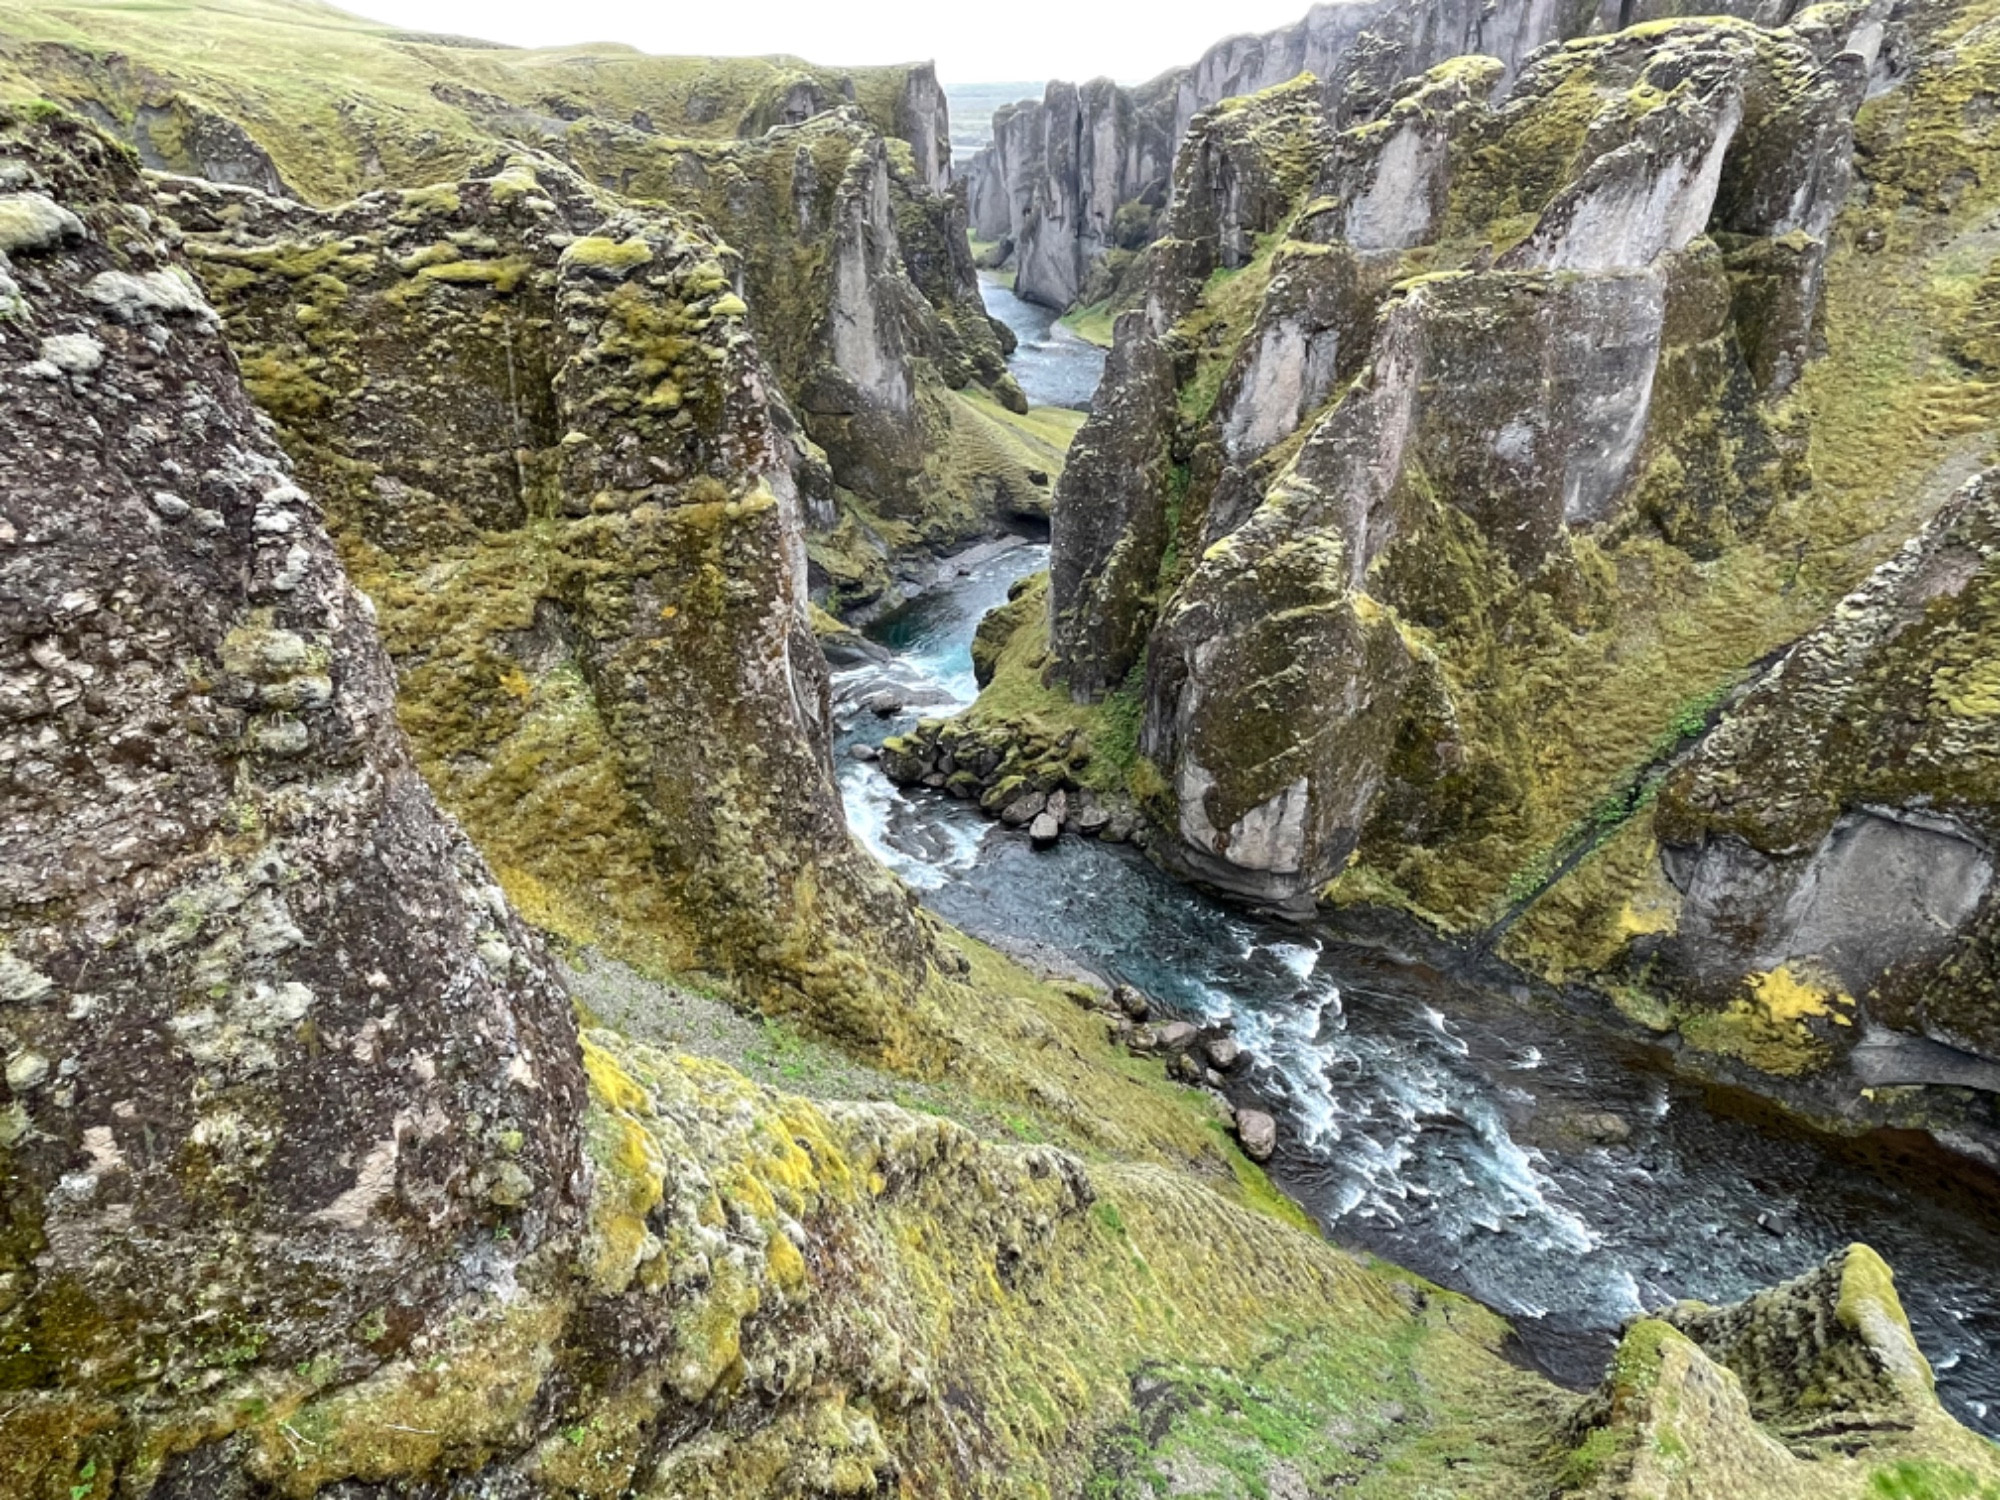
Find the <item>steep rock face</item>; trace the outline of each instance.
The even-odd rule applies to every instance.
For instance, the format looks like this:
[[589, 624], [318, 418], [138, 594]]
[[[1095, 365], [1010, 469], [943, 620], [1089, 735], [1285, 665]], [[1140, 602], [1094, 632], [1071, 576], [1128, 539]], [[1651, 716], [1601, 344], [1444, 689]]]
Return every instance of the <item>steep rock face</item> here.
[[[1689, 14], [1730, 14], [1777, 26], [1799, 8], [1787, 0], [1739, 0], [1730, 4], [1618, 4], [1616, 0], [1504, 0], [1499, 6], [1462, 0], [1362, 0], [1314, 6], [1299, 23], [1264, 35], [1235, 37], [1218, 44], [1195, 63], [1128, 91], [1101, 79], [1086, 85], [1051, 84], [1042, 102], [1025, 101], [994, 113], [994, 141], [967, 165], [975, 227], [982, 238], [1012, 242], [1020, 296], [1065, 309], [1094, 286], [1092, 268], [1116, 248], [1132, 249], [1134, 228], [1165, 204], [1177, 150], [1196, 116], [1223, 100], [1258, 92], [1308, 72], [1317, 77], [1328, 120], [1337, 127], [1368, 120], [1392, 98], [1402, 81], [1453, 57], [1478, 55], [1497, 59], [1501, 80], [1510, 79], [1537, 48], [1588, 32]], [[1408, 169], [1399, 157], [1390, 159], [1394, 176]]]
[[[1749, 377], [1730, 318], [1728, 278], [1704, 232], [1715, 218], [1761, 240], [1823, 232], [1844, 184], [1844, 122], [1859, 98], [1862, 60], [1847, 54], [1824, 69], [1801, 43], [1739, 27], [1693, 25], [1663, 37], [1631, 36], [1572, 46], [1532, 68], [1500, 110], [1484, 107], [1499, 71], [1490, 63], [1449, 64], [1411, 86], [1378, 122], [1330, 139], [1318, 93], [1307, 79], [1205, 116], [1183, 154], [1169, 236], [1156, 250], [1147, 319], [1131, 318], [1098, 437], [1088, 425], [1058, 497], [1052, 598], [1055, 671], [1089, 698], [1123, 681], [1153, 615], [1142, 747], [1170, 783], [1178, 847], [1206, 878], [1267, 900], [1306, 895], [1341, 869], [1384, 799], [1460, 814], [1469, 737], [1449, 674], [1407, 626], [1451, 633], [1462, 605], [1441, 593], [1440, 546], [1469, 549], [1493, 575], [1530, 583], [1575, 570], [1569, 535], [1617, 515], [1649, 455], [1704, 443], [1687, 418], [1709, 369], [1687, 370], [1681, 349], [1701, 349], [1724, 383]], [[1442, 272], [1396, 284], [1416, 232], [1448, 247], [1477, 241], [1492, 269]], [[1742, 187], [1785, 139], [1791, 192]], [[1180, 360], [1180, 392], [1158, 379], [1114, 382], [1143, 363], [1135, 348], [1156, 349], [1152, 369]], [[1752, 416], [1741, 427], [1745, 466], [1766, 460], [1772, 442]], [[1210, 353], [1227, 327], [1228, 295], [1246, 328], [1229, 355]], [[1117, 453], [1118, 477], [1099, 482], [1090, 454]], [[1294, 241], [1260, 252], [1259, 237], [1289, 222]], [[1170, 493], [1179, 556], [1167, 557]], [[1201, 435], [1170, 443], [1176, 417]], [[1799, 275], [1818, 274], [1808, 248]]]
[[[1046, 680], [1143, 722], [1131, 787], [1166, 834], [1155, 853], [1212, 884], [1263, 901], [1391, 905], [1559, 980], [1591, 978], [1636, 1020], [1680, 1035], [1696, 1065], [1747, 1078], [1823, 1118], [1928, 1123], [1967, 1145], [1991, 1138], [1992, 1089], [1990, 796], [1976, 692], [1923, 685], [1966, 677], [1982, 626], [1897, 635], [1966, 581], [1957, 533], [1985, 511], [1983, 487], [1923, 528], [1985, 458], [1993, 411], [1982, 347], [1995, 173], [1991, 128], [1968, 104], [1994, 69], [1991, 6], [1975, 3], [1888, 14], [1875, 5], [1815, 10], [1777, 31], [1734, 21], [1667, 22], [1568, 43], [1530, 63], [1501, 98], [1499, 61], [1457, 60], [1411, 82], [1368, 125], [1332, 132], [1303, 81], [1203, 115], [1182, 152], [1166, 234], [1148, 254], [1145, 307], [1123, 317], [1110, 381], [1056, 505]], [[1814, 643], [1756, 691], [1687, 768], [1665, 774], [1726, 704], [1802, 636]], [[1918, 551], [1845, 605], [1844, 598], [1920, 530]]]
[[[1995, 1005], [1993, 840], [2000, 831], [2000, 724], [1991, 692], [2000, 548], [2000, 473], [1975, 479], [1736, 705], [1666, 782], [1653, 826], [1679, 907], [1676, 927], [1657, 955], [1712, 1002], [1727, 1003], [1746, 987], [1771, 1004], [1773, 1031], [1792, 1025], [1804, 1060], [1822, 1043], [1860, 1044], [1852, 1064], [1871, 1084], [1952, 1083], [2000, 1089], [2000, 1008]], [[1926, 1039], [1898, 1040], [1881, 1027]]]
[[927, 973], [927, 946], [900, 891], [852, 846], [831, 775], [825, 663], [809, 626], [803, 490], [825, 475], [789, 423], [718, 242], [687, 220], [616, 209], [559, 164], [522, 158], [498, 176], [413, 194], [378, 194], [326, 214], [181, 178], [162, 181], [160, 206], [185, 231], [241, 350], [252, 391], [278, 416], [358, 575], [378, 598], [402, 679], [402, 711], [426, 766], [517, 892], [570, 931], [629, 924], [674, 968], [706, 968], [875, 1050], [907, 1044], [897, 1013]]
[[1181, 414], [1177, 387], [1185, 377], [1173, 331], [1195, 308], [1212, 273], [1242, 266], [1248, 243], [1276, 228], [1309, 181], [1322, 133], [1321, 112], [1309, 81], [1272, 91], [1253, 108], [1220, 109], [1182, 160], [1170, 233], [1152, 252], [1146, 308], [1123, 317], [1092, 412], [1077, 437], [1052, 507], [1051, 638], [1058, 672], [1079, 698], [1096, 699], [1120, 685], [1138, 661], [1153, 615], [1163, 559], [1175, 528], [1172, 511], [1186, 483], [1171, 471], [1172, 440]]
[[1, 229], [0, 383], [8, 454], [0, 480], [0, 996], [7, 1101], [0, 1123], [7, 1228], [0, 1240], [0, 1383], [15, 1391], [60, 1388], [87, 1405], [107, 1392], [174, 1402], [245, 1350], [285, 1366], [345, 1343], [348, 1329], [382, 1309], [385, 1347], [472, 1287], [505, 1282], [522, 1258], [577, 1226], [584, 1196], [580, 1130], [583, 1084], [568, 999], [477, 853], [432, 801], [394, 719], [393, 681], [367, 602], [349, 586], [309, 497], [242, 390], [216, 314], [140, 205], [146, 196], [129, 161], [90, 131], [0, 119], [0, 226], [31, 204], [54, 228], [36, 237]]
[[[30, 9], [0, 21], [0, 68], [21, 87], [67, 102], [135, 143], [148, 166], [333, 206], [367, 189], [413, 189], [496, 171], [516, 149], [549, 153], [610, 193], [666, 202], [726, 229], [759, 340], [780, 385], [832, 470], [806, 487], [816, 594], [837, 606], [881, 593], [896, 553], [952, 546], [1046, 507], [1046, 459], [985, 408], [1026, 411], [982, 302], [966, 241], [964, 196], [949, 190], [948, 110], [929, 65], [838, 73], [781, 62], [529, 54], [397, 37], [360, 22], [324, 31], [284, 0], [276, 0], [223, 49], [206, 45], [202, 11], [162, 13], [134, 28], [113, 16], [89, 45], [65, 38], [60, 18]], [[280, 90], [250, 64], [257, 54], [296, 65], [296, 88]], [[328, 47], [347, 70], [348, 95], [322, 100]]]

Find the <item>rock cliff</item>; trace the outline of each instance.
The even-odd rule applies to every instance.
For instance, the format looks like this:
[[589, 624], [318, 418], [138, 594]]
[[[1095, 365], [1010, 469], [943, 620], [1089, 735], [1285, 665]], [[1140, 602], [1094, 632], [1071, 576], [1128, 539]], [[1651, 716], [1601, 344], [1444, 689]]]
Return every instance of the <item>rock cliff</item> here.
[[815, 593], [836, 606], [881, 596], [899, 556], [950, 545], [1047, 511], [1047, 478], [1061, 460], [1013, 417], [1026, 410], [981, 302], [966, 238], [963, 194], [950, 188], [947, 105], [930, 66], [834, 71], [788, 60], [662, 59], [615, 47], [534, 52], [403, 33], [286, 0], [266, 0], [245, 12], [171, 7], [137, 20], [114, 7], [92, 12], [89, 26], [34, 5], [0, 15], [0, 65], [21, 89], [62, 101], [132, 144], [147, 166], [329, 208], [368, 191], [421, 189], [497, 172], [517, 150], [556, 158], [606, 192], [670, 203], [723, 227], [770, 368], [823, 461], [807, 497]]
[[556, 162], [522, 157], [497, 176], [407, 193], [380, 193], [325, 213], [188, 178], [161, 181], [156, 210], [183, 235], [226, 320], [252, 391], [273, 415], [380, 614], [401, 681], [401, 716], [441, 794], [544, 918], [592, 935], [628, 927], [671, 968], [706, 969], [786, 1010], [812, 1004], [822, 1022], [873, 1048], [900, 1045], [893, 995], [923, 984], [928, 950], [900, 892], [851, 846], [831, 772], [825, 664], [810, 627], [805, 546], [807, 496], [828, 491], [825, 464], [791, 420], [750, 328], [726, 247], [690, 220], [620, 208]]
[[1822, 6], [1779, 28], [1726, 19], [1653, 22], [1544, 50], [1514, 72], [1508, 58], [1458, 58], [1404, 84], [1365, 122], [1349, 125], [1310, 78], [1202, 114], [1180, 152], [1171, 207], [1056, 500], [1046, 654], [988, 650], [1068, 692], [1102, 724], [1142, 718], [1126, 786], [1150, 809], [1167, 863], [1245, 898], [1336, 912], [1386, 904], [1564, 982], [1586, 980], [1702, 1059], [1829, 1118], [1923, 1120], [1966, 1143], [1993, 1140], [1989, 854], [1993, 776], [1974, 664], [1988, 647], [1978, 604], [1990, 479], [1945, 502], [1989, 455], [1994, 413], [1982, 339], [1995, 175], [1990, 126], [1967, 105], [1994, 64], [1990, 6]]
[[1217, 44], [1195, 63], [1128, 90], [1101, 78], [1087, 84], [1051, 83], [1042, 99], [1004, 107], [993, 115], [993, 141], [967, 165], [973, 232], [983, 240], [1003, 242], [1014, 257], [1019, 295], [1055, 308], [1118, 299], [1131, 253], [1151, 240], [1165, 212], [1177, 150], [1196, 115], [1227, 99], [1255, 93], [1309, 72], [1316, 78], [1328, 120], [1336, 126], [1372, 118], [1406, 79], [1456, 56], [1497, 58], [1502, 87], [1539, 48], [1568, 38], [1681, 15], [1730, 14], [1775, 26], [1804, 8], [1790, 0], [1733, 0], [1729, 3], [1684, 4], [1676, 0], [1420, 0], [1347, 0], [1314, 6], [1300, 22], [1267, 34], [1234, 37]]

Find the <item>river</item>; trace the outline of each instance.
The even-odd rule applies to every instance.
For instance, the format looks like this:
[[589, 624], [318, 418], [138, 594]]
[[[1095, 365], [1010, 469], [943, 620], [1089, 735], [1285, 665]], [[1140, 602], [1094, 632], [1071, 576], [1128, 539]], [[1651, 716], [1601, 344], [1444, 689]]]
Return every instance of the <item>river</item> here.
[[[943, 916], [974, 933], [1047, 943], [1143, 989], [1180, 1017], [1232, 1021], [1255, 1062], [1230, 1085], [1235, 1098], [1272, 1109], [1281, 1123], [1273, 1176], [1339, 1243], [1378, 1253], [1507, 1314], [1529, 1354], [1553, 1376], [1579, 1388], [1597, 1380], [1622, 1320], [1685, 1296], [1720, 1303], [1798, 1273], [1853, 1240], [1867, 1241], [1887, 1258], [1947, 1405], [1966, 1423], [2000, 1436], [2000, 1201], [1987, 1183], [1916, 1139], [1839, 1143], [1792, 1127], [1751, 1101], [1674, 1076], [1659, 1053], [1533, 1003], [1524, 989], [1483, 984], [1301, 928], [1260, 920], [1171, 880], [1131, 849], [1066, 838], [1046, 853], [944, 794], [902, 790], [846, 751], [972, 700], [971, 631], [1014, 579], [1047, 565], [1045, 546], [1008, 540], [963, 555], [955, 577], [869, 628], [893, 660], [836, 674], [842, 791], [856, 834]], [[855, 703], [887, 676], [920, 708], [884, 721]], [[1033, 400], [1065, 387], [1044, 368], [1019, 373]], [[1018, 300], [988, 290], [990, 307], [1011, 322]]]

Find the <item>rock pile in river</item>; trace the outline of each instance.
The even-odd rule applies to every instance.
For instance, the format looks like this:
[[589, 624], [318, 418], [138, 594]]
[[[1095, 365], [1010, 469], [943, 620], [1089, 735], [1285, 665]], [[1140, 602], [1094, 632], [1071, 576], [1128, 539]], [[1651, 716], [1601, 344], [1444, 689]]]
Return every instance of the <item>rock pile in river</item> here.
[[960, 720], [925, 720], [909, 732], [884, 740], [878, 761], [883, 774], [901, 786], [924, 788], [974, 803], [1008, 828], [1025, 830], [1038, 847], [1053, 844], [1064, 830], [1115, 844], [1144, 834], [1128, 798], [1102, 795], [1082, 781], [1093, 754], [1086, 735], [1069, 728], [1048, 737], [1018, 726], [983, 727]]

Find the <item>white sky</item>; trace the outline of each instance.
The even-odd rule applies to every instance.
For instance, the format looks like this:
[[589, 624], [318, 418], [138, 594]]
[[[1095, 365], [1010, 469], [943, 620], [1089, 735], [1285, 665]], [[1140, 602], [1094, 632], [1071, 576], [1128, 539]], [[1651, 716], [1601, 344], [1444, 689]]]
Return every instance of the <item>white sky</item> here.
[[923, 0], [676, 0], [650, 4], [626, 0], [336, 0], [342, 8], [407, 29], [448, 32], [499, 42], [538, 46], [601, 41], [625, 42], [651, 52], [691, 55], [753, 55], [782, 52], [837, 67], [934, 59], [947, 85], [1111, 76], [1122, 82], [1140, 82], [1176, 64], [1192, 62], [1212, 43], [1232, 34], [1270, 30], [1297, 20], [1311, 0], [1124, 0], [1003, 0], [999, 5]]

